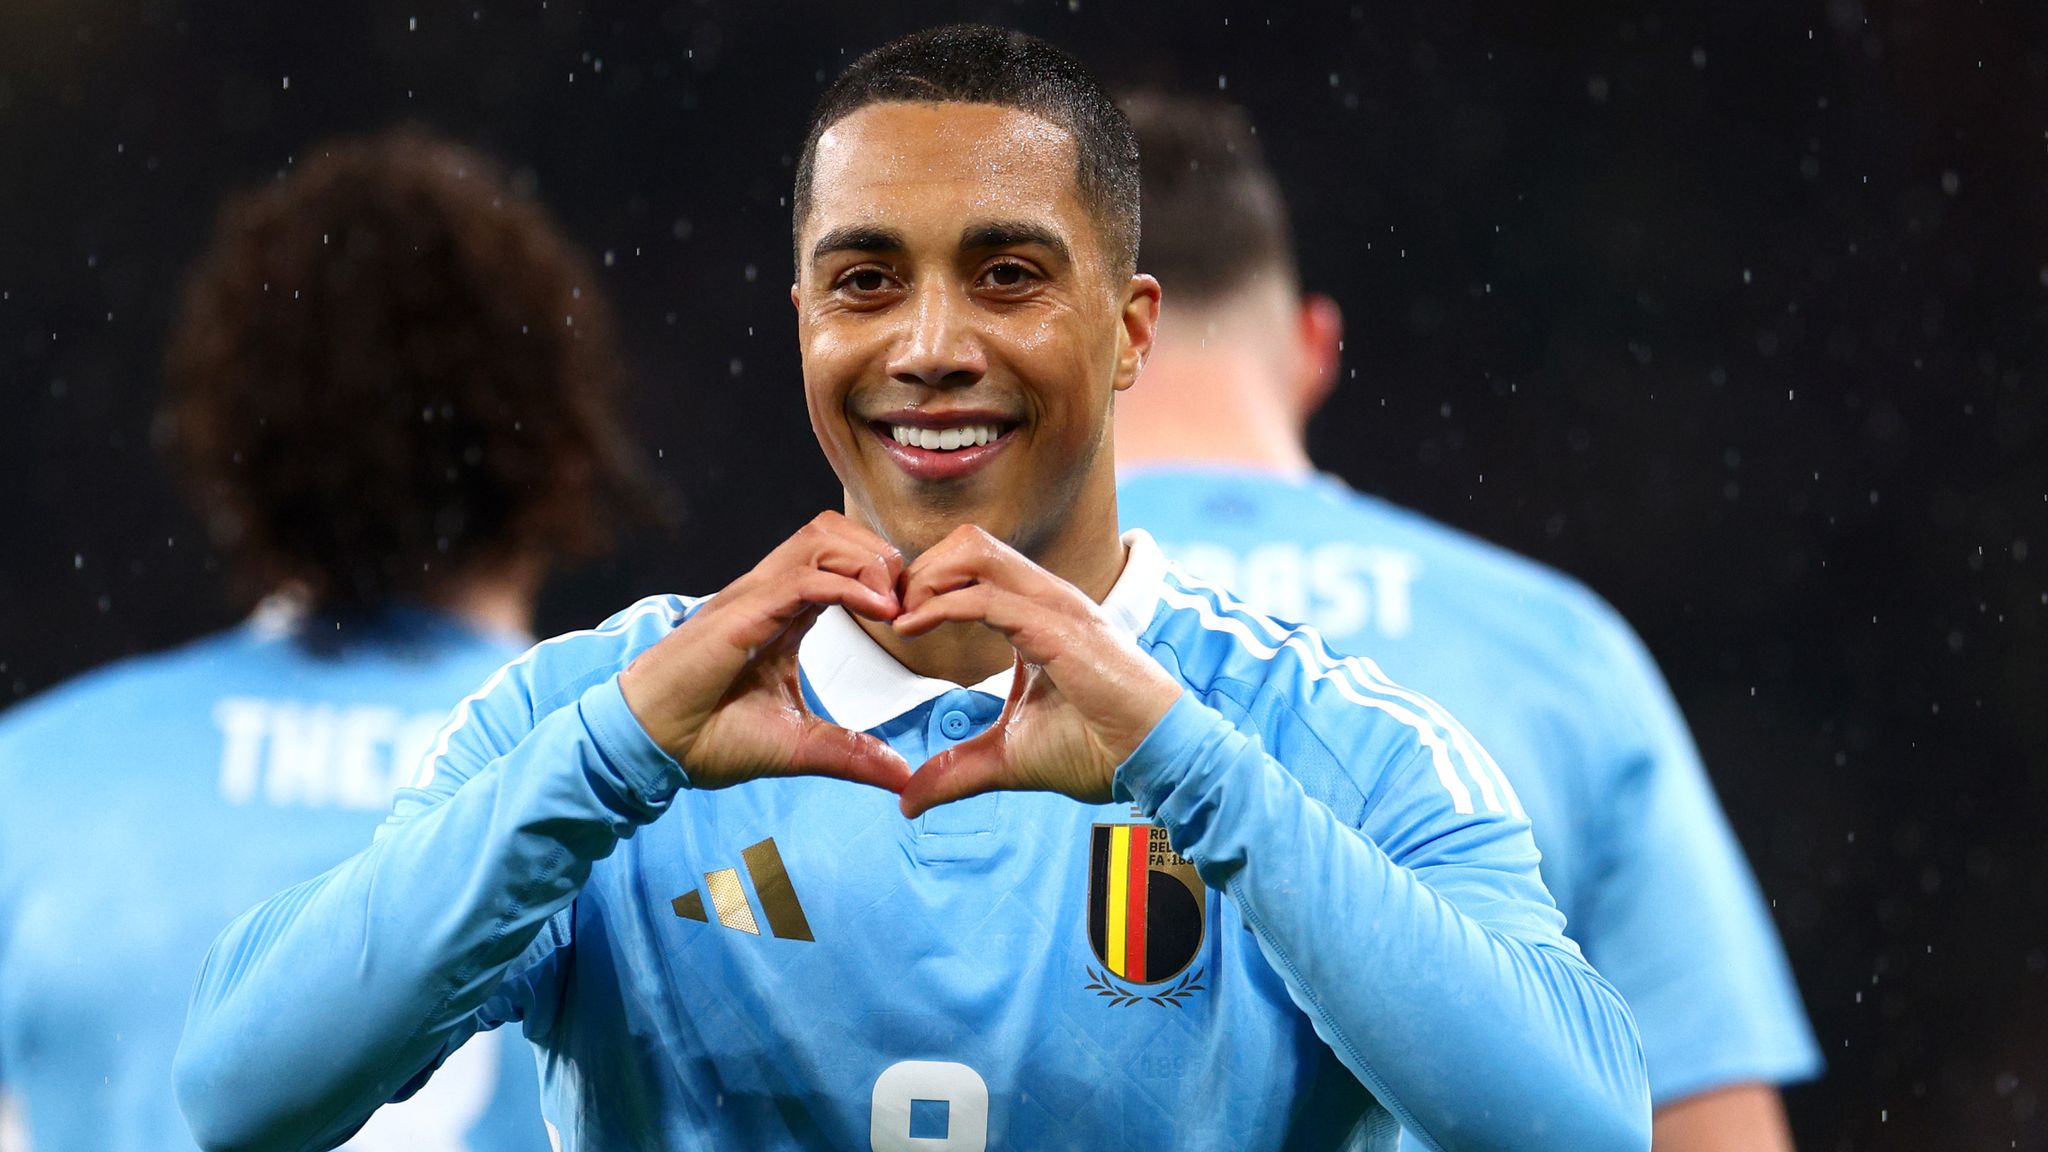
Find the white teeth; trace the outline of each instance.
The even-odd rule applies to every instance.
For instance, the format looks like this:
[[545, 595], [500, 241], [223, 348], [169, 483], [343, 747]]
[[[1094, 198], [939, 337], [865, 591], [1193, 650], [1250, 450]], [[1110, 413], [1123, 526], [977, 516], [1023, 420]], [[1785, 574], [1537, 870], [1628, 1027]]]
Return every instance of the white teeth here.
[[890, 434], [897, 443], [937, 451], [950, 451], [987, 444], [999, 438], [1002, 432], [998, 426], [984, 424], [942, 429], [921, 428], [904, 425], [890, 425]]

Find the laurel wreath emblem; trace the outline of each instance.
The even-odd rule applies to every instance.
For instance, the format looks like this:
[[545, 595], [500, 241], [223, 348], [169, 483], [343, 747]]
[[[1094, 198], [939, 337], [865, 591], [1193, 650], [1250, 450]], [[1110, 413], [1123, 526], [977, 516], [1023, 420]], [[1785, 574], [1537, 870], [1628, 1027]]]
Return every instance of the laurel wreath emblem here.
[[1149, 994], [1137, 991], [1121, 983], [1107, 972], [1090, 967], [1085, 970], [1091, 981], [1084, 987], [1110, 1000], [1112, 1007], [1128, 1006], [1140, 1002], [1147, 1002], [1162, 1006], [1169, 1005], [1179, 1007], [1193, 993], [1206, 990], [1200, 981], [1204, 970], [1196, 968], [1183, 975], [1173, 986], [1163, 991]]

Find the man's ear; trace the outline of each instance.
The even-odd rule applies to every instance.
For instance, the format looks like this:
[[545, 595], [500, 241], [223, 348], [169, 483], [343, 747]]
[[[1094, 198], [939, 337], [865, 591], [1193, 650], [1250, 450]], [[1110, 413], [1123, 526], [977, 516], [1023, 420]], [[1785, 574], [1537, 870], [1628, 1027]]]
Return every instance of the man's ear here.
[[1137, 381], [1145, 359], [1149, 354], [1156, 334], [1162, 296], [1160, 285], [1154, 277], [1144, 274], [1133, 274], [1124, 293], [1121, 314], [1119, 350], [1114, 387], [1118, 392], [1127, 389]]
[[1295, 389], [1296, 417], [1304, 426], [1334, 390], [1341, 366], [1341, 348], [1343, 340], [1343, 321], [1340, 307], [1331, 297], [1321, 294], [1303, 294], [1296, 322], [1300, 370]]

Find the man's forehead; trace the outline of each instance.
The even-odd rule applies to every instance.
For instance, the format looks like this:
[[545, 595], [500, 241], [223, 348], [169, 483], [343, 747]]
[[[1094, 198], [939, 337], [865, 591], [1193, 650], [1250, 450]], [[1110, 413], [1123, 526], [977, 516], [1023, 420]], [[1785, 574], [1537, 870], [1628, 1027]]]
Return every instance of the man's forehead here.
[[1052, 151], [1064, 151], [1071, 156], [1074, 146], [1072, 134], [1054, 122], [1029, 111], [1005, 105], [949, 101], [887, 101], [866, 105], [841, 118], [818, 136], [817, 159], [877, 153], [884, 159], [904, 153], [901, 144], [920, 142], [935, 146], [923, 152], [953, 151], [962, 148], [993, 155], [1022, 149], [1040, 156]]
[[1040, 211], [1078, 205], [1075, 141], [1067, 130], [1030, 112], [1005, 106], [952, 102], [890, 102], [865, 106], [838, 121], [819, 136], [813, 163], [810, 227], [829, 226], [822, 217], [851, 213], [869, 217], [939, 198], [982, 215], [1011, 216], [1035, 207]]

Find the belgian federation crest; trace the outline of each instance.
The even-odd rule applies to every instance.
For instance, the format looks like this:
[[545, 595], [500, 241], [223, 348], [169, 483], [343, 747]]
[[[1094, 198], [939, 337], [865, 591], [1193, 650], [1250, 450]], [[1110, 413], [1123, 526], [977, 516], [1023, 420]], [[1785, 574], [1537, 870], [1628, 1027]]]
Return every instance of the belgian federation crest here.
[[[1122, 1004], [1141, 999], [1177, 1004], [1181, 994], [1201, 990], [1200, 973], [1186, 971], [1200, 952], [1205, 932], [1206, 891], [1192, 863], [1172, 849], [1165, 828], [1140, 824], [1096, 824], [1092, 830], [1088, 920], [1090, 947], [1104, 970], [1091, 972], [1091, 989]], [[1161, 985], [1173, 980], [1172, 988], [1133, 988], [1129, 985]]]

